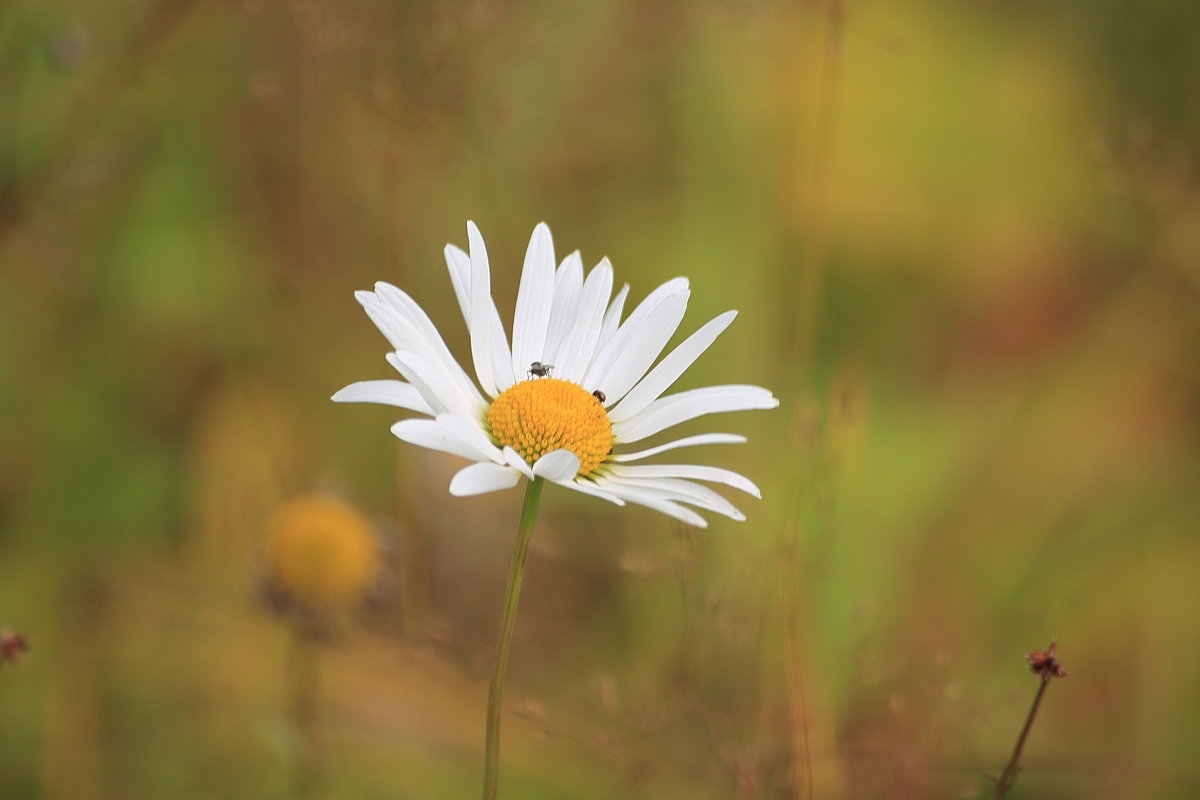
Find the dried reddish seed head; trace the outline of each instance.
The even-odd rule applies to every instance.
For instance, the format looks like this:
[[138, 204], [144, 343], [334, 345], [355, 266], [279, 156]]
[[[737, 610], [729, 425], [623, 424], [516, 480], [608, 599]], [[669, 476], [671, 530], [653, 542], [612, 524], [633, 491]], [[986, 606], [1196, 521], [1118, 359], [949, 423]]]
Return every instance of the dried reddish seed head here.
[[1055, 654], [1057, 647], [1056, 641], [1052, 640], [1046, 651], [1033, 651], [1025, 657], [1032, 671], [1040, 675], [1045, 681], [1053, 677], [1065, 677], [1068, 673], [1058, 661]]
[[0, 662], [16, 663], [21, 654], [29, 650], [28, 640], [23, 635], [4, 629], [0, 634]]

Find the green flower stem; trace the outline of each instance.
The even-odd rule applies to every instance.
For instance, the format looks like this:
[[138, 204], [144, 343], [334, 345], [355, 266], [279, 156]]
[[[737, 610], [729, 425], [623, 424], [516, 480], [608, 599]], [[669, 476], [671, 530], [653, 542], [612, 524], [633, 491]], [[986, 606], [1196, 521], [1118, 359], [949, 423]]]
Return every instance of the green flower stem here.
[[321, 702], [320, 649], [313, 630], [302, 622], [293, 626], [285, 670], [290, 693], [291, 715], [297, 742], [297, 750], [295, 754], [293, 779], [296, 797], [304, 800], [319, 795], [324, 775], [324, 757], [320, 713]]
[[509, 653], [530, 538], [543, 487], [543, 478], [537, 477], [530, 481], [526, 490], [509, 577], [504, 599], [500, 633], [489, 691], [486, 733], [485, 772], [483, 796], [484, 800], [496, 800], [499, 772], [499, 742], [502, 706], [502, 696]]

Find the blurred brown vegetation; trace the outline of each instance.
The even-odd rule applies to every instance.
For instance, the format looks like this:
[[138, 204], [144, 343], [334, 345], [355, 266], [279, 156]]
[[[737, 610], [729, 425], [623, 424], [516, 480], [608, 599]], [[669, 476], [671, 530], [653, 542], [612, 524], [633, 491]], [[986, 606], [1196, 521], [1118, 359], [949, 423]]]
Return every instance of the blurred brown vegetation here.
[[[677, 273], [694, 281], [685, 334], [728, 307], [743, 313], [683, 383], [757, 382], [777, 391], [781, 409], [690, 426], [749, 433], [749, 445], [696, 453], [758, 480], [765, 500], [741, 503], [751, 519], [690, 532], [655, 514], [548, 491], [535, 537], [511, 665], [502, 793], [511, 798], [911, 798], [988, 796], [1037, 686], [1020, 657], [1057, 635], [1070, 677], [1050, 688], [1013, 797], [1190, 798], [1200, 793], [1200, 618], [1197, 614], [1200, 411], [1200, 6], [1182, 1], [1006, 2], [411, 2], [300, 0], [11, 0], [0, 7], [0, 622], [26, 635], [33, 649], [0, 673], [0, 797], [45, 798], [471, 797], [479, 790], [486, 682], [520, 493], [454, 500], [444, 491], [457, 460], [401, 445], [389, 436], [391, 409], [330, 404], [329, 394], [351, 381], [389, 376], [384, 344], [351, 295], [387, 279], [419, 299], [459, 355], [467, 343], [440, 254], [474, 218], [487, 236], [500, 308], [511, 308], [524, 244], [535, 222], [549, 222], [561, 254], [579, 248], [589, 266], [607, 254], [636, 299]], [[310, 755], [289, 709], [290, 622], [263, 600], [265, 526], [280, 504], [315, 489], [341, 496], [372, 520], [388, 568], [362, 609], [312, 642], [322, 746], [320, 782], [295, 782]]]

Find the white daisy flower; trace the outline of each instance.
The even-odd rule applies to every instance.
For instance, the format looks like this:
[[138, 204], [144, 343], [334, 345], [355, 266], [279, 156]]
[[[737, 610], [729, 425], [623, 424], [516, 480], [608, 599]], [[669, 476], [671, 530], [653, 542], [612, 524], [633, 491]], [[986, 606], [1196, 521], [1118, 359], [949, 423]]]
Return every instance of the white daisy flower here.
[[618, 504], [637, 503], [702, 528], [707, 522], [689, 506], [743, 520], [745, 516], [725, 498], [697, 481], [725, 484], [760, 498], [760, 491], [747, 477], [719, 467], [689, 464], [639, 464], [635, 462], [669, 451], [697, 445], [743, 443], [743, 435], [705, 432], [636, 451], [626, 448], [688, 420], [712, 413], [775, 408], [779, 402], [768, 389], [747, 385], [712, 386], [663, 395], [734, 319], [735, 310], [718, 315], [654, 364], [682, 321], [690, 293], [687, 278], [674, 278], [655, 289], [622, 321], [628, 284], [612, 297], [613, 271], [606, 257], [586, 275], [578, 251], [557, 264], [550, 229], [543, 223], [535, 227], [524, 261], [514, 315], [511, 347], [491, 295], [489, 259], [479, 229], [468, 221], [469, 254], [451, 244], [444, 249], [451, 281], [470, 334], [472, 362], [477, 384], [454, 358], [432, 321], [410, 296], [390, 283], [376, 283], [374, 292], [358, 291], [355, 296], [394, 349], [386, 358], [405, 380], [372, 380], [350, 384], [331, 397], [336, 402], [373, 402], [407, 409], [426, 416], [398, 421], [390, 430], [401, 440], [475, 461], [454, 475], [448, 491], [460, 497], [511, 488], [523, 478], [539, 478]]

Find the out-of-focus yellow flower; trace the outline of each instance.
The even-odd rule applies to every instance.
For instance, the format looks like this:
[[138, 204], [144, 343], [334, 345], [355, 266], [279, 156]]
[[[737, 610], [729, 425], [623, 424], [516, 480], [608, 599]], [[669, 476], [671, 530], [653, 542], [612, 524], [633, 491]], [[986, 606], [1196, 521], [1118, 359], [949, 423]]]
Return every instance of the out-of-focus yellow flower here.
[[321, 494], [308, 494], [294, 499], [277, 510], [268, 523], [266, 555], [268, 576], [274, 589], [289, 601], [311, 609], [330, 609], [348, 606], [363, 598], [377, 576], [380, 555], [369, 521], [352, 506], [336, 498]]

